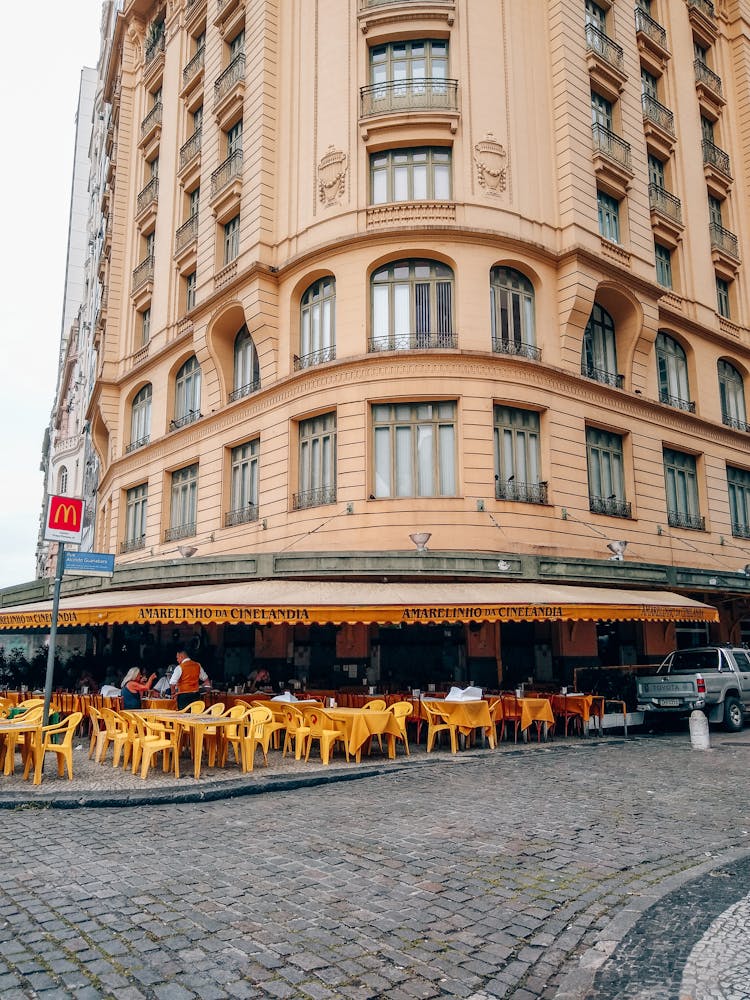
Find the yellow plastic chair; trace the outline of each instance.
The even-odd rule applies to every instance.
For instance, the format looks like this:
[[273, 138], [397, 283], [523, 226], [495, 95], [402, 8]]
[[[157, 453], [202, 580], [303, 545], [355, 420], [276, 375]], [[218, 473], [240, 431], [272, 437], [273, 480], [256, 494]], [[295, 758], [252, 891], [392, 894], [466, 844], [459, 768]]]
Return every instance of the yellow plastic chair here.
[[285, 737], [282, 752], [282, 758], [294, 746], [295, 759], [300, 760], [306, 748], [307, 740], [310, 734], [310, 728], [307, 724], [302, 713], [292, 705], [284, 705], [283, 712], [285, 727]]
[[236, 703], [225, 713], [226, 717], [236, 720], [236, 724], [225, 727], [224, 739], [222, 745], [222, 752], [220, 760], [220, 766], [225, 767], [230, 745], [234, 753], [235, 763], [242, 767], [242, 745], [243, 735], [241, 723], [250, 713], [251, 707], [244, 703]]
[[[385, 711], [387, 707], [385, 699], [372, 699], [364, 704], [362, 707], [363, 711]], [[381, 754], [383, 750], [382, 741], [382, 734], [377, 734], [377, 738]], [[368, 754], [372, 742], [372, 738], [368, 743]]]
[[391, 705], [388, 710], [392, 713], [397, 722], [400, 731], [399, 737], [403, 742], [406, 755], [410, 755], [407, 730], [407, 720], [412, 711], [412, 706], [410, 702], [396, 702]]
[[122, 755], [122, 769], [128, 768], [136, 741], [143, 735], [143, 730], [137, 727], [134, 715], [127, 711], [120, 713], [115, 713], [116, 719], [116, 728], [112, 737], [113, 749], [113, 767], [118, 767]]
[[286, 729], [286, 723], [281, 706], [282, 703], [257, 700], [251, 702], [251, 707], [259, 707], [266, 708], [272, 713], [272, 719], [268, 724], [268, 728], [274, 749], [279, 749], [280, 745], [280, 733]]
[[426, 701], [422, 701], [422, 707], [427, 717], [428, 726], [427, 741], [426, 749], [428, 753], [432, 751], [436, 736], [441, 732], [448, 732], [450, 736], [451, 753], [456, 754], [458, 749], [457, 740], [457, 733], [458, 727], [445, 721], [443, 715]]
[[307, 712], [306, 717], [307, 724], [310, 728], [310, 733], [307, 740], [307, 746], [305, 760], [309, 760], [310, 750], [314, 740], [318, 740], [320, 749], [321, 762], [325, 765], [329, 764], [331, 752], [335, 747], [336, 743], [341, 742], [344, 747], [347, 763], [349, 759], [349, 754], [345, 732], [337, 726], [337, 724], [324, 710], [316, 708]]
[[[219, 744], [219, 732], [216, 726], [212, 726], [204, 729], [203, 738], [203, 746], [207, 749], [208, 766], [212, 767], [215, 766]], [[201, 713], [192, 713], [195, 714], [202, 714], [208, 716], [217, 717], [225, 715], [225, 708], [224, 703], [216, 702]]]
[[87, 714], [90, 721], [90, 735], [89, 760], [94, 756], [99, 738], [99, 734], [103, 731], [105, 727], [100, 712], [93, 705], [89, 705], [87, 709]]
[[[140, 741], [140, 760], [141, 778], [145, 780], [154, 757], [161, 752], [163, 756], [163, 772], [167, 773], [170, 769], [170, 765], [174, 767], [175, 777], [179, 777], [179, 753], [178, 728], [172, 722], [149, 720], [143, 720], [144, 731]], [[132, 773], [136, 772], [135, 765]]]
[[267, 727], [273, 721], [273, 714], [268, 708], [261, 706], [255, 706], [249, 710], [244, 722], [244, 730], [242, 742], [243, 767], [244, 771], [253, 771], [255, 752], [259, 746], [263, 754], [264, 765], [268, 766], [267, 752], [271, 734]]
[[[51, 752], [57, 754], [57, 768], [59, 777], [63, 777], [66, 769], [70, 781], [73, 777], [72, 745], [75, 732], [83, 716], [80, 712], [72, 713], [62, 722], [44, 727], [42, 731], [42, 755]], [[33, 762], [33, 755], [28, 754], [24, 769], [24, 779], [27, 778]], [[62, 736], [62, 742], [56, 742], [56, 737]]]
[[191, 703], [181, 710], [175, 710], [182, 714], [202, 714], [206, 711], [205, 701], [198, 700]]
[[[95, 757], [97, 763], [104, 763], [110, 744], [117, 745], [118, 734], [122, 733], [127, 728], [127, 724], [119, 713], [109, 708], [102, 707], [98, 711], [105, 728], [100, 732], [97, 738], [97, 745]], [[112, 766], [117, 766], [116, 759]]]

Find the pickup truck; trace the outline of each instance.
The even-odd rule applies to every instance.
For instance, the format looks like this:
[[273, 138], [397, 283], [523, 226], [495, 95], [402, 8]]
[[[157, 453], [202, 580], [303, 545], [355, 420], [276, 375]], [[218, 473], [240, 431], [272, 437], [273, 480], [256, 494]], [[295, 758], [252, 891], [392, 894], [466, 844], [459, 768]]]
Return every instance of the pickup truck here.
[[646, 714], [675, 715], [687, 715], [695, 709], [701, 710], [707, 715], [709, 722], [721, 722], [726, 730], [735, 732], [742, 730], [745, 714], [750, 712], [750, 650], [743, 647], [711, 646], [672, 651], [652, 675], [641, 675], [636, 679], [638, 709]]

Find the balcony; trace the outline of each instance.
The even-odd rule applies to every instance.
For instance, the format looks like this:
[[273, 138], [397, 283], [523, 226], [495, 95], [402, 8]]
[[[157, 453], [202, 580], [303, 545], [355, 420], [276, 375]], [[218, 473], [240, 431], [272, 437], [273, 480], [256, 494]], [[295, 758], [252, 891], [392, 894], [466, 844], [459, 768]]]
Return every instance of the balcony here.
[[705, 518], [699, 515], [693, 515], [672, 510], [668, 510], [668, 522], [669, 526], [699, 531], [705, 531]]
[[161, 132], [163, 111], [163, 104], [159, 100], [141, 122], [140, 131], [139, 147], [143, 150], [146, 159], [151, 159], [159, 144]]
[[214, 113], [220, 128], [226, 131], [242, 114], [245, 86], [245, 52], [239, 52], [229, 65], [215, 81], [214, 90]]
[[145, 548], [145, 534], [137, 538], [124, 540], [120, 545], [120, 554], [126, 554], [132, 552], [141, 550]]
[[624, 384], [624, 376], [589, 364], [584, 361], [581, 365], [581, 374], [585, 377], [603, 384], [622, 389]]
[[136, 222], [142, 228], [146, 228], [153, 223], [155, 219], [158, 201], [158, 177], [154, 176], [139, 193], [137, 197], [136, 212]]
[[180, 96], [184, 99], [201, 83], [204, 74], [205, 52], [205, 46], [200, 46], [194, 55], [183, 68]]
[[723, 412], [722, 415], [722, 424], [733, 429], [742, 431], [747, 433], [750, 432], [750, 424], [745, 420], [735, 417]]
[[702, 145], [704, 172], [709, 193], [714, 197], [722, 200], [727, 197], [731, 189], [733, 180], [731, 172], [729, 155], [709, 140], [704, 139]]
[[694, 64], [694, 69], [696, 88], [698, 95], [701, 112], [713, 122], [717, 119], [726, 102], [723, 93], [721, 78], [700, 59], [695, 59]]
[[455, 333], [451, 332], [399, 334], [382, 335], [370, 338], [368, 344], [368, 352], [453, 349], [457, 348], [457, 338]]
[[154, 60], [158, 56], [165, 51], [165, 39], [164, 26], [162, 21], [161, 31], [157, 37], [146, 47], [145, 51], [144, 66], [149, 67]]
[[718, 30], [714, 5], [710, 0], [687, 0], [688, 16], [690, 24], [695, 40], [707, 48], [715, 41], [718, 35]]
[[594, 167], [597, 178], [597, 184], [607, 193], [619, 200], [625, 197], [633, 174], [631, 163], [631, 148], [629, 143], [601, 124], [595, 122], [592, 126], [593, 155]]
[[191, 410], [179, 417], [174, 418], [170, 420], [169, 429], [171, 431], [178, 430], [195, 422], [200, 419], [202, 415], [199, 410]]
[[628, 518], [632, 518], [632, 506], [630, 502], [612, 497], [602, 497], [592, 496], [589, 500], [589, 508], [591, 512], [615, 517]]
[[524, 357], [537, 361], [541, 360], [541, 349], [529, 343], [501, 338], [492, 337], [492, 352], [509, 356]]
[[[458, 81], [454, 79], [432, 78], [419, 78], [406, 81], [390, 81], [360, 88], [360, 119], [367, 119], [360, 123], [366, 140], [378, 125], [392, 127], [414, 123], [415, 115], [422, 124], [433, 123], [437, 125], [444, 124], [455, 134], [458, 127]], [[376, 117], [384, 119], [377, 124], [371, 120]]]
[[674, 408], [682, 410], [691, 413], [695, 413], [695, 402], [672, 395], [666, 390], [659, 389], [659, 402]]
[[737, 236], [716, 222], [710, 222], [709, 229], [712, 257], [716, 274], [725, 280], [732, 280], [736, 275], [740, 261]]
[[746, 539], [750, 538], [750, 525], [746, 523], [742, 523], [732, 520], [731, 525], [732, 536]]
[[642, 109], [645, 137], [650, 151], [662, 159], [668, 158], [674, 147], [676, 140], [673, 112], [653, 97], [647, 94], [642, 94]]
[[230, 527], [242, 524], [254, 522], [258, 520], [258, 506], [249, 502], [245, 507], [230, 511], [225, 514], [225, 527]]
[[496, 478], [495, 487], [495, 498], [499, 500], [546, 505], [548, 501], [547, 482], [535, 483], [516, 482], [513, 476], [506, 480]]
[[325, 348], [320, 349], [301, 356], [294, 355], [293, 360], [294, 371], [298, 371], [334, 360], [336, 357], [336, 348], [334, 344]]
[[170, 528], [165, 531], [164, 536], [164, 541], [167, 542], [177, 541], [186, 538], [195, 536], [196, 532], [196, 523], [192, 522]]
[[[175, 243], [174, 256], [181, 270], [183, 264], [188, 262], [195, 258], [196, 254], [196, 245], [198, 233], [198, 213], [196, 212], [191, 216], [175, 231]], [[190, 270], [189, 262], [188, 264], [188, 270]]]
[[211, 175], [210, 198], [210, 204], [218, 222], [226, 221], [235, 215], [239, 208], [242, 184], [243, 149], [237, 149], [231, 153]]
[[667, 38], [665, 28], [655, 20], [647, 12], [636, 6], [635, 13], [635, 26], [640, 59], [642, 66], [654, 75], [658, 76], [663, 73], [670, 55], [667, 45]]
[[292, 510], [301, 510], [323, 505], [332, 504], [336, 502], [336, 486], [328, 486], [292, 494]]
[[260, 390], [261, 383], [259, 378], [234, 390], [228, 394], [228, 403], [230, 403], [253, 394]]
[[180, 148], [178, 159], [178, 180], [183, 187], [189, 189], [197, 185], [200, 179], [200, 175], [202, 140], [202, 131], [199, 127], [186, 141]]
[[609, 100], [615, 100], [619, 97], [627, 78], [624, 67], [624, 56], [623, 49], [603, 32], [592, 24], [586, 24], [586, 51], [588, 68], [591, 80], [596, 90]]
[[125, 447], [125, 454], [129, 454], [149, 444], [150, 440], [150, 435], [145, 435], [139, 439], [131, 442]]
[[681, 200], [662, 187], [652, 183], [649, 187], [649, 199], [652, 227], [657, 241], [672, 249], [676, 248], [677, 244], [681, 238], [684, 227], [682, 219]]
[[153, 289], [155, 258], [153, 254], [149, 254], [134, 270], [132, 276], [131, 291], [131, 295], [136, 301], [136, 308], [141, 308], [146, 305], [151, 296]]

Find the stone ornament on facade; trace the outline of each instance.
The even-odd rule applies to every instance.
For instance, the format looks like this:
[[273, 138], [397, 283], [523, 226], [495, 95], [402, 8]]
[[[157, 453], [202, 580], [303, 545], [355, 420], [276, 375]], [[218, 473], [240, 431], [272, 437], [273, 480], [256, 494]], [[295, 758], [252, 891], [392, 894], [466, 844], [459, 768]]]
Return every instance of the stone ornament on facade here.
[[320, 199], [324, 206], [329, 206], [339, 202], [345, 193], [346, 181], [346, 174], [348, 166], [347, 156], [342, 150], [336, 150], [333, 146], [329, 146], [328, 150], [321, 159], [318, 166], [318, 180]]
[[488, 133], [488, 137], [474, 145], [474, 157], [479, 184], [486, 190], [487, 194], [497, 197], [506, 189], [506, 166], [507, 154], [503, 146], [493, 138], [492, 133]]

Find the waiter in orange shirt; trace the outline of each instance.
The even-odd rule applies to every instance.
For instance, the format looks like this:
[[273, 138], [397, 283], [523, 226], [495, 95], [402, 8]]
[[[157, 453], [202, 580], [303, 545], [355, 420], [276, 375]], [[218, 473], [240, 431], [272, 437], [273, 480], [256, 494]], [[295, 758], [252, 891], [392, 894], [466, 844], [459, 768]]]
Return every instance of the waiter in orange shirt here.
[[200, 684], [208, 681], [208, 677], [200, 663], [190, 658], [186, 651], [180, 650], [176, 654], [177, 665], [169, 681], [173, 694], [176, 687], [177, 693], [177, 707], [179, 711], [200, 698]]

